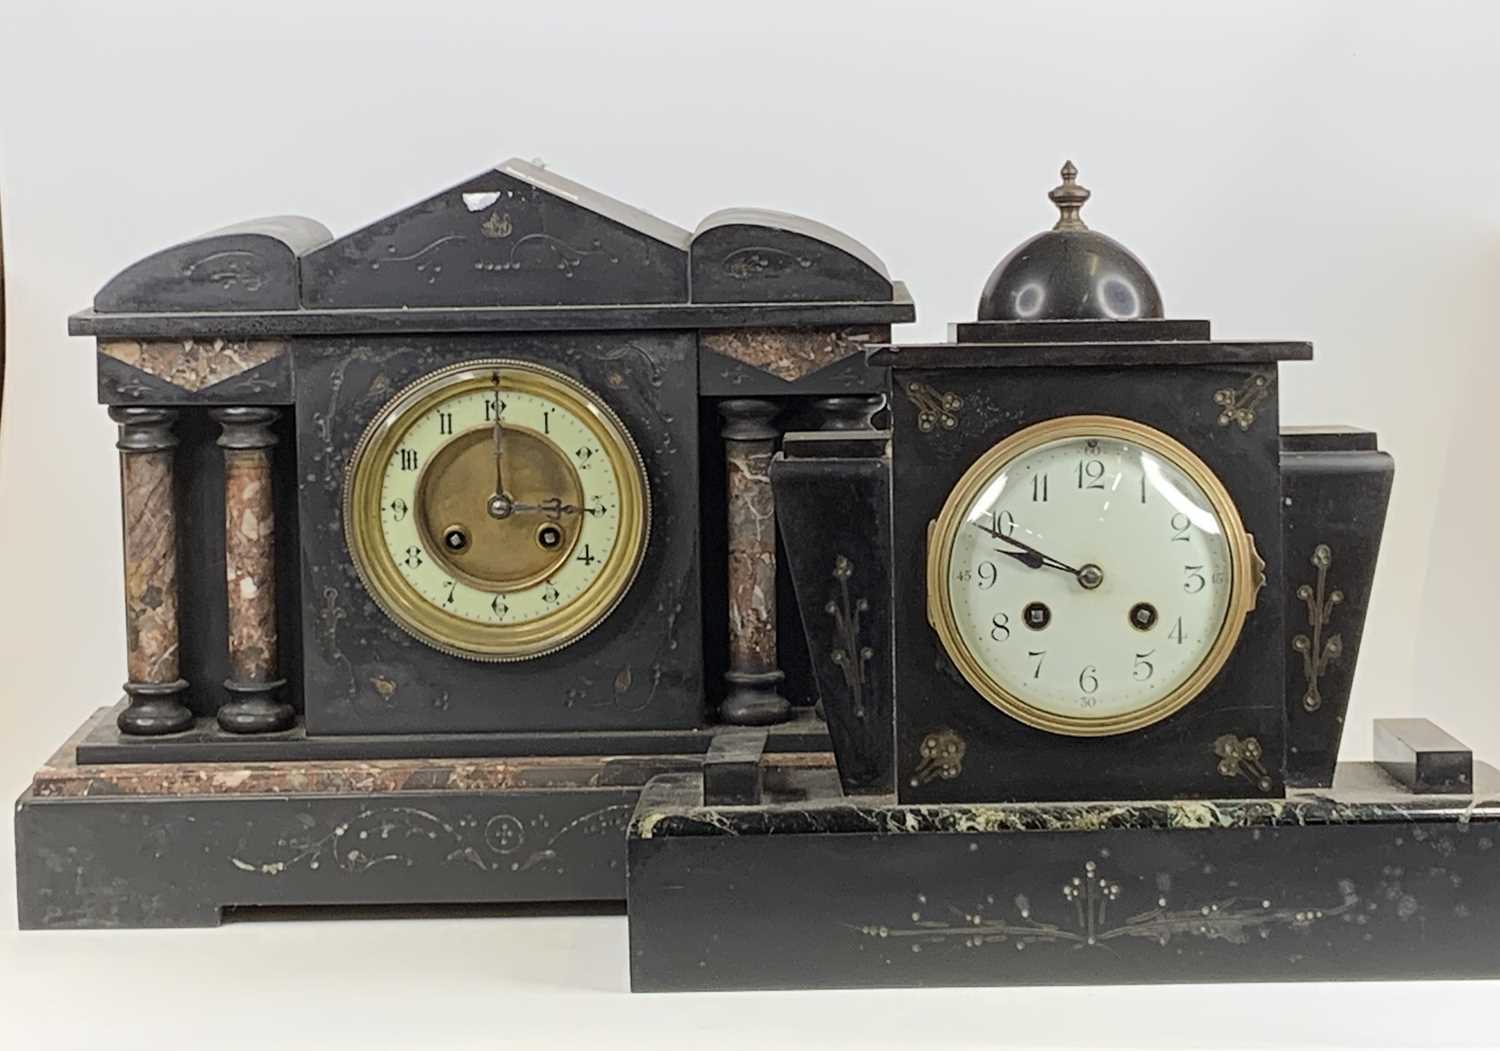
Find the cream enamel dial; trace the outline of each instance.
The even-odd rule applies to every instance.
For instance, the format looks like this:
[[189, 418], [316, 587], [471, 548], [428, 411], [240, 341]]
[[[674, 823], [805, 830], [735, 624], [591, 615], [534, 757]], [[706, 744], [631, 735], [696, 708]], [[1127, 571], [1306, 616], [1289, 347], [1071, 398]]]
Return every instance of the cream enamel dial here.
[[371, 595], [386, 613], [410, 634], [445, 652], [480, 660], [519, 660], [555, 651], [587, 633], [614, 609], [633, 581], [645, 551], [651, 513], [641, 456], [623, 424], [602, 399], [560, 372], [524, 361], [493, 358], [436, 371], [403, 390], [375, 416], [355, 450], [345, 484], [344, 528], [354, 564]]
[[929, 532], [928, 581], [929, 618], [958, 670], [990, 703], [1028, 724], [1053, 732], [1082, 736], [1120, 733], [1152, 724], [1188, 704], [1210, 683], [1232, 651], [1260, 584], [1260, 561], [1224, 486], [1198, 457], [1171, 437], [1132, 421], [1101, 416], [1074, 416], [1034, 425], [1006, 439], [981, 456], [955, 487]]

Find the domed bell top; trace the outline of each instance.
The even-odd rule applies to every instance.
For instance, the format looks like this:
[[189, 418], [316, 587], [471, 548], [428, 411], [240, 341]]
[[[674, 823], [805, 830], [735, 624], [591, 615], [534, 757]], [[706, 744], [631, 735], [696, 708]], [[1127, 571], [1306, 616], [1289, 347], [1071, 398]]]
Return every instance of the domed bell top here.
[[1160, 292], [1149, 272], [1136, 256], [1118, 242], [1087, 227], [1079, 214], [1091, 191], [1076, 183], [1077, 169], [1070, 160], [1061, 168], [1062, 183], [1048, 194], [1061, 213], [1055, 227], [1024, 242], [1003, 259], [990, 275], [980, 298], [977, 316], [979, 321], [1116, 320], [1163, 318]]

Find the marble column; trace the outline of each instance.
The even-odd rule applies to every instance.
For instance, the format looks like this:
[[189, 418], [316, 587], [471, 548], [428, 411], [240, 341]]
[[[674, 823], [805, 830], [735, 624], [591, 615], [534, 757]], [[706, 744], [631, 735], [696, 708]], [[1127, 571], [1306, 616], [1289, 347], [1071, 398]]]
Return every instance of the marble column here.
[[755, 399], [733, 399], [720, 403], [727, 468], [728, 623], [729, 661], [725, 678], [729, 690], [719, 709], [721, 722], [740, 725], [766, 725], [786, 720], [791, 706], [778, 690], [784, 676], [778, 666], [776, 615], [776, 534], [775, 503], [768, 472], [780, 431], [772, 424], [778, 410], [773, 402]]
[[179, 648], [174, 461], [177, 440], [171, 430], [178, 413], [173, 409], [119, 406], [109, 408], [110, 418], [118, 424], [121, 473], [125, 616], [128, 680], [124, 686], [129, 702], [116, 721], [123, 734], [159, 736], [191, 728], [195, 717], [181, 701], [188, 685], [179, 673]]
[[224, 730], [235, 733], [265, 733], [287, 729], [294, 723], [294, 709], [279, 696], [284, 680], [279, 678], [272, 464], [272, 450], [278, 440], [270, 428], [278, 416], [277, 410], [264, 407], [232, 407], [212, 410], [211, 415], [223, 430], [217, 442], [225, 456], [225, 537], [228, 649], [230, 676], [224, 685], [230, 697], [218, 710], [218, 722]]

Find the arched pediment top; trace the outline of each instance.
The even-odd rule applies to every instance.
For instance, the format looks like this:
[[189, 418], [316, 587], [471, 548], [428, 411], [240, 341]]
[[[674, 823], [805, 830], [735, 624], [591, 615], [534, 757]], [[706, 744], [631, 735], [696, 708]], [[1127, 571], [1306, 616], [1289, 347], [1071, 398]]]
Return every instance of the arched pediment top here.
[[883, 261], [864, 244], [828, 225], [789, 213], [762, 209], [735, 208], [718, 211], [705, 218], [693, 233], [691, 245], [693, 302], [704, 303], [820, 301], [841, 302], [889, 302], [893, 296], [892, 282]]
[[331, 233], [320, 222], [301, 216], [280, 216], [258, 219], [225, 227], [155, 252], [125, 268], [104, 285], [95, 296], [94, 308], [98, 313], [277, 310], [294, 309], [299, 305], [299, 256], [333, 240]]

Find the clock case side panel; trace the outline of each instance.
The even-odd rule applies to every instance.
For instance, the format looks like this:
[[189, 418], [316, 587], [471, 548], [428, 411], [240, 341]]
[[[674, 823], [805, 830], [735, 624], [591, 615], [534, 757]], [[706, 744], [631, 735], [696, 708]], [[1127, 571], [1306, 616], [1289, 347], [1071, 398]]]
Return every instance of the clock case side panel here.
[[1375, 433], [1347, 428], [1299, 428], [1282, 432], [1284, 540], [1287, 575], [1282, 584], [1287, 620], [1286, 700], [1288, 724], [1287, 784], [1299, 787], [1325, 787], [1332, 784], [1354, 680], [1394, 475], [1394, 459], [1377, 449]]
[[[1275, 366], [894, 370], [893, 505], [896, 510], [894, 551], [912, 553], [895, 561], [896, 626], [897, 792], [903, 803], [1280, 795], [1284, 789], [1283, 608], [1275, 585], [1264, 587], [1228, 662], [1203, 693], [1176, 714], [1142, 730], [1104, 737], [1064, 737], [1028, 727], [991, 706], [962, 678], [927, 621], [926, 530], [964, 470], [994, 443], [1033, 423], [1074, 414], [1106, 414], [1138, 421], [1174, 437], [1203, 459], [1228, 489], [1265, 562], [1268, 582], [1280, 580], [1282, 539]], [[1256, 740], [1270, 786], [1266, 790], [1244, 765], [1228, 776], [1221, 771], [1215, 742], [1231, 734], [1237, 741]], [[1247, 429], [1223, 418], [1219, 392], [1251, 389], [1264, 378], [1269, 383]], [[958, 766], [921, 760], [925, 741], [931, 750], [956, 739], [963, 752]], [[956, 397], [957, 409], [932, 413], [933, 398]]]
[[[692, 334], [642, 332], [403, 337], [306, 341], [293, 351], [298, 387], [300, 506], [302, 520], [306, 721], [309, 734], [343, 734], [683, 728], [704, 725], [699, 566], [696, 346]], [[371, 419], [401, 388], [440, 367], [491, 357], [513, 357], [562, 371], [595, 392], [615, 410], [638, 445], [647, 473], [652, 505], [651, 531], [640, 572], [616, 609], [583, 638], [551, 655], [513, 663], [485, 663], [446, 655], [405, 633], [377, 607], [358, 578], [345, 542], [341, 503], [345, 472], [355, 445]]]

